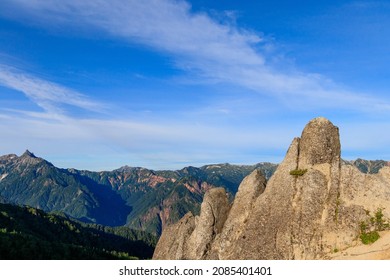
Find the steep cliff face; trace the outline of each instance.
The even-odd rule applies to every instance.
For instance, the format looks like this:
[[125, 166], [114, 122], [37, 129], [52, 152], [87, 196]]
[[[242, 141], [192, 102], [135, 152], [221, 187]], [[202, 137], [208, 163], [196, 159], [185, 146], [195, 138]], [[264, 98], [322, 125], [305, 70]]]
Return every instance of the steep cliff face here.
[[221, 233], [225, 221], [230, 207], [225, 189], [221, 188], [212, 188], [205, 195], [202, 203], [200, 216], [195, 217], [189, 212], [176, 224], [168, 227], [164, 232], [159, 241], [159, 248], [155, 252], [154, 257], [157, 259], [208, 259], [211, 251], [212, 244], [217, 235]]
[[265, 178], [260, 170], [255, 170], [243, 180], [239, 187], [239, 188], [220, 235], [217, 236], [213, 245], [212, 252], [209, 254], [211, 259], [224, 259], [235, 258], [232, 257], [235, 253], [238, 240], [242, 237], [243, 230], [244, 230], [252, 211], [253, 206], [257, 198], [264, 192], [266, 184]]
[[[326, 258], [334, 249], [341, 250], [358, 243], [361, 222], [366, 220], [368, 212], [382, 207], [386, 218], [390, 216], [390, 168], [385, 167], [377, 174], [363, 174], [354, 166], [341, 164], [339, 130], [331, 122], [323, 118], [315, 118], [307, 124], [300, 138], [295, 138], [289, 148], [285, 158], [265, 187], [265, 178], [256, 170], [241, 183], [233, 204], [226, 214], [214, 216], [207, 222], [203, 212], [207, 204], [214, 204], [210, 199], [203, 201], [200, 217], [204, 217], [202, 223], [197, 223], [198, 218], [191, 215], [191, 227], [186, 227], [186, 233], [191, 237], [182, 239], [180, 246], [183, 253], [178, 254], [174, 247], [168, 245], [172, 228], [163, 233], [154, 255], [154, 259], [179, 259], [183, 258], [198, 259], [317, 259]], [[204, 230], [204, 226], [219, 218], [223, 228], [201, 240], [192, 238], [195, 233]], [[197, 254], [196, 249], [207, 239], [207, 246], [202, 247], [202, 254]], [[216, 200], [226, 196], [223, 190], [213, 196]], [[179, 226], [190, 216], [188, 215], [179, 222]]]

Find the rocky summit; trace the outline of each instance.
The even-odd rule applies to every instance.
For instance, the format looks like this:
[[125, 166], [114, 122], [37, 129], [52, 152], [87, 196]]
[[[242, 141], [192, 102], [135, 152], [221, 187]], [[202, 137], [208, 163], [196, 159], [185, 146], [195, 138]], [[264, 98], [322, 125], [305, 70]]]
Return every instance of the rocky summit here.
[[[363, 240], [362, 235], [388, 229], [388, 219], [390, 215], [390, 167], [386, 166], [382, 167], [377, 174], [364, 174], [355, 166], [342, 161], [340, 155], [341, 148], [338, 128], [325, 118], [320, 117], [310, 121], [303, 130], [301, 137], [293, 140], [284, 159], [268, 182], [257, 169], [244, 179], [240, 185], [233, 203], [228, 203], [224, 189], [211, 189], [205, 195], [199, 216], [188, 213], [177, 223], [168, 227], [164, 230], [154, 253], [154, 259], [330, 259], [337, 252], [349, 252], [351, 247], [360, 246]], [[382, 246], [383, 250], [390, 250], [390, 246]]]

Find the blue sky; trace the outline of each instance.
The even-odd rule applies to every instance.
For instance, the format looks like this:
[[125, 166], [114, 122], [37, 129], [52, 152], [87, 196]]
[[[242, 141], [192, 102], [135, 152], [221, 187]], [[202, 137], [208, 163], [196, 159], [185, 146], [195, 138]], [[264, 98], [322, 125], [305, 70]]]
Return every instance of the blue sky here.
[[314, 117], [325, 116], [340, 128], [343, 157], [347, 159], [361, 158], [390, 160], [390, 98], [388, 93], [390, 77], [390, 1], [251, 1], [113, 0], [57, 1], [35, 0], [3, 0], [0, 4], [0, 125], [1, 137], [0, 154], [21, 153], [27, 149], [61, 167], [96, 170], [109, 170], [125, 165], [162, 169], [172, 169], [221, 162], [248, 164], [265, 161], [281, 162], [293, 137], [299, 136], [305, 124]]

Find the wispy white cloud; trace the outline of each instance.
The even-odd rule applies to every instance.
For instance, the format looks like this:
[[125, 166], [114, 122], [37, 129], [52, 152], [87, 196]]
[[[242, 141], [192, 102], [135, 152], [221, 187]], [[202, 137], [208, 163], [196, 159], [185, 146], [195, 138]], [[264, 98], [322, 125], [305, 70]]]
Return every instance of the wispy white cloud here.
[[[164, 120], [157, 122], [122, 120], [77, 119], [69, 117], [54, 120], [46, 117], [28, 112], [14, 112], [12, 113], [0, 113], [0, 131], [2, 131], [2, 144], [0, 150], [0, 155], [8, 151], [21, 152], [27, 148], [48, 159], [61, 167], [72, 167], [86, 169], [108, 169], [117, 168], [122, 165], [138, 165], [151, 168], [179, 168], [189, 165], [199, 165], [214, 162], [232, 162], [251, 163], [268, 159], [257, 152], [252, 151], [261, 147], [262, 152], [268, 156], [270, 150], [281, 151], [281, 154], [274, 154], [272, 160], [279, 160], [290, 140], [299, 128], [291, 127], [287, 129], [270, 125], [261, 130], [256, 130], [245, 128], [240, 130], [230, 127], [217, 127], [213, 125], [201, 124], [190, 124], [178, 121], [174, 122], [168, 122]], [[66, 164], [58, 158], [66, 157]], [[117, 160], [107, 164], [109, 158]], [[88, 156], [94, 157], [92, 161]]]
[[[104, 170], [117, 168], [126, 164], [158, 169], [175, 169], [190, 165], [198, 166], [209, 163], [229, 162], [234, 163], [253, 163], [261, 161], [279, 162], [283, 157], [293, 137], [299, 136], [305, 122], [290, 123], [286, 125], [263, 122], [255, 128], [250, 126], [238, 128], [231, 126], [219, 126], [211, 124], [190, 124], [180, 120], [172, 121], [161, 120], [152, 122], [140, 120], [136, 121], [123, 119], [114, 120], [84, 119], [68, 117], [54, 120], [41, 114], [37, 114], [29, 112], [2, 112], [0, 116], [0, 131], [2, 131], [2, 144], [0, 148], [0, 154], [11, 152], [22, 153], [27, 147], [38, 155], [44, 157], [61, 167], [72, 167], [83, 169]], [[358, 124], [353, 124], [346, 122], [335, 124], [340, 126], [341, 140], [344, 155], [348, 158], [364, 157], [376, 159], [388, 156], [386, 147], [390, 139], [390, 134], [384, 133], [389, 126], [385, 121], [374, 125], [368, 121]]]
[[73, 0], [54, 1], [40, 0], [4, 0], [0, 5], [3, 14], [8, 10], [8, 16], [40, 24], [50, 28], [54, 26], [61, 26], [72, 27], [85, 31], [92, 28], [133, 43], [139, 43], [170, 55], [174, 61], [176, 66], [195, 77], [210, 81], [234, 84], [264, 94], [274, 96], [288, 104], [294, 97], [303, 98], [306, 104], [312, 107], [351, 107], [357, 110], [366, 110], [389, 109], [390, 104], [389, 100], [383, 100], [351, 90], [345, 90], [339, 85], [320, 75], [301, 72], [293, 69], [287, 70], [272, 64], [273, 56], [269, 54], [267, 50], [270, 43], [259, 33], [240, 28], [231, 20], [222, 21], [214, 19], [206, 13], [194, 13], [188, 3], [184, 1], [168, 0], [153, 0], [147, 1], [129, 0], [125, 1], [119, 0], [106, 1], [102, 0], [87, 0], [83, 1]]
[[0, 85], [13, 89], [22, 93], [47, 112], [52, 114], [52, 116], [56, 115], [60, 116], [63, 115], [62, 105], [69, 105], [81, 108], [87, 110], [95, 111], [102, 110], [103, 106], [96, 102], [90, 100], [82, 94], [59, 85], [28, 74], [20, 71], [8, 66], [0, 64]]

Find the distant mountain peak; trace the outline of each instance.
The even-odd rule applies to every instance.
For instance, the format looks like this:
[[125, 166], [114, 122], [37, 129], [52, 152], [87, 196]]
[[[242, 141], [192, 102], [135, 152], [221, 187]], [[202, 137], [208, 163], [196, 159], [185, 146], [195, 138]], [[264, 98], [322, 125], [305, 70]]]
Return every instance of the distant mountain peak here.
[[38, 158], [33, 154], [35, 153], [30, 152], [27, 148], [26, 150], [22, 155], [21, 157], [27, 157]]
[[28, 150], [26, 150], [21, 156], [16, 158], [16, 161], [20, 164], [31, 164], [33, 165], [43, 163], [53, 166], [53, 164], [40, 157], [38, 157], [33, 153]]
[[131, 172], [136, 169], [138, 168], [134, 167], [133, 167], [126, 165], [124, 166], [123, 166], [117, 169], [116, 169], [112, 171], [121, 172]]

